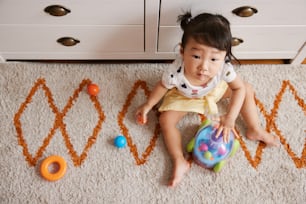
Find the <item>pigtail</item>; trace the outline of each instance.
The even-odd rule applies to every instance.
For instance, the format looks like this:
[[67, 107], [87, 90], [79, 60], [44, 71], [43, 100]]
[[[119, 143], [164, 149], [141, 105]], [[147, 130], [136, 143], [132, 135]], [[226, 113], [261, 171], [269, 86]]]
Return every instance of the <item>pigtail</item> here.
[[178, 16], [177, 21], [179, 24], [180, 22], [180, 25], [183, 31], [185, 31], [186, 28], [190, 22], [192, 18], [191, 12], [189, 11], [184, 14]]

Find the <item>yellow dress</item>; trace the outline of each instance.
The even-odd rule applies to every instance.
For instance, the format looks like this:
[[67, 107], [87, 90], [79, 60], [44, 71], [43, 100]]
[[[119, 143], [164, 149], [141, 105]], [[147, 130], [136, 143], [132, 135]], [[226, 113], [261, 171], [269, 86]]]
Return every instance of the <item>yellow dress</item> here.
[[220, 100], [225, 93], [228, 87], [228, 85], [225, 81], [221, 81], [217, 86], [206, 95], [204, 97], [200, 98], [189, 98], [181, 94], [177, 89], [178, 88], [173, 88], [168, 91], [164, 97], [161, 105], [159, 108], [160, 112], [172, 110], [177, 111], [194, 112], [202, 114], [208, 113], [211, 114], [217, 114], [218, 112], [218, 108], [216, 103]]

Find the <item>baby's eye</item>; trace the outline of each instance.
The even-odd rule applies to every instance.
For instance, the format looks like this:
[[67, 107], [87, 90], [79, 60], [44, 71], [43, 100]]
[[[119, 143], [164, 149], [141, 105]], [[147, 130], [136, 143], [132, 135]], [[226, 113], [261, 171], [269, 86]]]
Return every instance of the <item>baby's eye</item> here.
[[192, 57], [196, 59], [200, 59], [200, 56], [196, 55], [192, 55]]
[[212, 58], [211, 61], [218, 61], [218, 59], [216, 58]]

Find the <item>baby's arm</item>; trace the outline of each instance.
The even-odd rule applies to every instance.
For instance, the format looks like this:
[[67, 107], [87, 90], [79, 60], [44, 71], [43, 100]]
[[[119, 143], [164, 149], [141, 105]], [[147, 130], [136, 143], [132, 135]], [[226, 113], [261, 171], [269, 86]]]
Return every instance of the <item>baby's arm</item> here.
[[164, 87], [161, 81], [159, 81], [154, 88], [151, 93], [147, 101], [137, 109], [136, 114], [137, 121], [144, 124], [145, 123], [147, 122], [147, 115], [148, 113], [153, 107], [155, 105], [159, 102], [166, 93], [168, 90], [168, 89]]
[[238, 74], [237, 76], [233, 81], [228, 84], [230, 89], [232, 90], [232, 92], [229, 105], [227, 115], [226, 113], [226, 117], [231, 123], [229, 126], [235, 127], [234, 126], [235, 121], [239, 114], [242, 106], [245, 99], [246, 91], [245, 85], [243, 81]]
[[231, 93], [230, 102], [228, 108], [228, 110], [226, 114], [220, 118], [221, 120], [219, 129], [217, 133], [217, 137], [222, 131], [223, 133], [225, 142], [226, 141], [228, 141], [229, 137], [229, 132], [234, 129], [235, 123], [236, 120], [240, 112], [245, 99], [246, 91], [245, 85], [242, 79], [237, 75], [237, 76], [233, 81], [228, 84], [232, 92]]

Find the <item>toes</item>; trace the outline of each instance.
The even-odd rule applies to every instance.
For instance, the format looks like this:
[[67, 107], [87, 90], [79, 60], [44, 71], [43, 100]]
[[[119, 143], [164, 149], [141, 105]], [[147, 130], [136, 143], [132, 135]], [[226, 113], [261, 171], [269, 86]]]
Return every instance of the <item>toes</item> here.
[[172, 187], [170, 188], [177, 186], [181, 181], [186, 173], [190, 170], [191, 166], [191, 163], [187, 161], [186, 162], [184, 165], [180, 166], [176, 166], [174, 169], [173, 176], [171, 180], [169, 181], [168, 186], [168, 187]]

